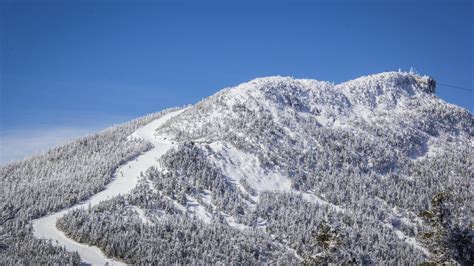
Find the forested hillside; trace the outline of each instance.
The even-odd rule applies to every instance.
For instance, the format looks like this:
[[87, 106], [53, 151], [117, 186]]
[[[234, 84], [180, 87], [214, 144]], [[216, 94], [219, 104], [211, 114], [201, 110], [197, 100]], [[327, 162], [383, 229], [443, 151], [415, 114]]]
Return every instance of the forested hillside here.
[[[129, 194], [116, 197], [89, 208], [77, 209], [60, 218], [56, 224], [69, 238], [99, 247], [107, 256], [119, 259], [129, 264], [277, 264], [357, 263], [367, 265], [441, 263], [474, 264], [473, 216], [474, 144], [474, 117], [469, 111], [444, 102], [435, 95], [435, 80], [411, 73], [387, 72], [338, 84], [285, 77], [260, 78], [219, 92], [186, 109], [157, 128], [155, 136], [170, 138], [174, 146], [142, 172], [138, 184]], [[7, 189], [4, 222], [14, 229], [11, 234], [2, 233], [18, 242], [31, 240], [27, 221], [74, 203], [101, 189], [110, 180], [114, 167], [148, 148], [147, 144], [126, 136], [158, 114], [124, 125], [119, 134], [117, 128], [101, 133], [94, 144], [84, 146], [80, 140], [58, 148], [65, 152], [53, 157], [54, 150], [48, 154], [2, 168], [2, 181]], [[48, 248], [49, 253], [41, 258], [78, 263], [77, 255]], [[42, 179], [45, 169], [39, 170], [50, 158], [57, 158], [58, 175]], [[2, 253], [4, 261], [20, 261], [12, 248], [5, 243]], [[20, 250], [29, 256], [21, 262], [36, 259], [29, 248]], [[78, 152], [66, 152], [79, 145]], [[91, 149], [99, 154], [91, 157]], [[29, 179], [33, 184], [21, 185]], [[45, 188], [56, 183], [57, 188]], [[76, 160], [86, 163], [73, 165]]]
[[21, 264], [29, 262], [42, 263], [78, 264], [80, 260], [78, 255], [64, 251], [61, 247], [54, 246], [48, 241], [35, 239], [31, 232], [31, 220], [73, 205], [101, 191], [112, 180], [114, 171], [118, 166], [150, 148], [150, 144], [140, 140], [128, 138], [136, 129], [163, 115], [170, 110], [145, 116], [121, 125], [116, 126], [52, 149], [41, 155], [0, 167], [0, 184], [2, 191], [0, 195], [0, 264]]

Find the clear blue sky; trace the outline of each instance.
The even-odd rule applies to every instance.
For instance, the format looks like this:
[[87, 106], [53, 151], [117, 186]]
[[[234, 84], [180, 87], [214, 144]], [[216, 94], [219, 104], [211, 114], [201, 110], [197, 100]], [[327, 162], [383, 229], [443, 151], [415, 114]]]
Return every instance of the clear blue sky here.
[[[473, 89], [473, 4], [470, 0], [421, 1], [315, 1], [311, 2], [283, 1], [225, 1], [217, 2], [181, 1], [177, 3], [150, 1], [112, 3], [111, 1], [15, 1], [4, 0], [1, 4], [1, 93], [0, 134], [16, 130], [54, 127], [97, 128], [168, 107], [193, 103], [227, 86], [231, 86], [260, 76], [285, 75], [338, 82], [369, 74], [392, 70], [415, 68], [420, 73], [433, 76], [439, 82]], [[474, 110], [473, 92], [439, 86], [437, 95], [449, 102]]]

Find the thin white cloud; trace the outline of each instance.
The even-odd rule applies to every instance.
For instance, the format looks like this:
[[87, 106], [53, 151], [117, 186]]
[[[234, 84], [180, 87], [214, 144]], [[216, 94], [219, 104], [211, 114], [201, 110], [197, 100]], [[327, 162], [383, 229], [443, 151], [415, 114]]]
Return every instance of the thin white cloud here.
[[0, 166], [16, 160], [23, 159], [36, 154], [47, 151], [48, 149], [71, 140], [99, 131], [102, 127], [85, 128], [83, 127], [57, 127], [53, 128], [18, 129], [0, 133]]
[[3, 129], [0, 123], [0, 166], [14, 161], [23, 159], [45, 152], [49, 149], [66, 142], [72, 140], [94, 133], [98, 132], [106, 128], [132, 119], [132, 117], [127, 115], [118, 115], [102, 113], [77, 113], [73, 114], [68, 114], [68, 120], [60, 119], [56, 125], [48, 125], [36, 127], [34, 126], [21, 128]]

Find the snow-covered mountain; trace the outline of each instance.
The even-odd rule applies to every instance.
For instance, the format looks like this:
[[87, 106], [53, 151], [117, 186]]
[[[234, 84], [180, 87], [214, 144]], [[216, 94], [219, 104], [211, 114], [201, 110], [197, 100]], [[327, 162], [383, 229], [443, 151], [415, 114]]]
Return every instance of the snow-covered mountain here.
[[[232, 88], [227, 88], [192, 106], [157, 113], [56, 148], [43, 155], [0, 168], [2, 188], [0, 230], [0, 259], [7, 263], [43, 262], [76, 263], [91, 254], [87, 249], [79, 251], [67, 243], [76, 242], [93, 245], [101, 250], [99, 257], [129, 264], [148, 263], [260, 264], [335, 263], [382, 264], [391, 263], [454, 262], [473, 265], [473, 239], [474, 117], [469, 111], [447, 103], [435, 96], [435, 80], [410, 73], [388, 72], [365, 77], [339, 84], [286, 77], [259, 78]], [[136, 185], [129, 193], [110, 197], [101, 203], [84, 202], [81, 209], [75, 205], [102, 190], [106, 193], [121, 179], [134, 178]], [[66, 242], [47, 242], [47, 234], [37, 233], [48, 226], [65, 234]]]

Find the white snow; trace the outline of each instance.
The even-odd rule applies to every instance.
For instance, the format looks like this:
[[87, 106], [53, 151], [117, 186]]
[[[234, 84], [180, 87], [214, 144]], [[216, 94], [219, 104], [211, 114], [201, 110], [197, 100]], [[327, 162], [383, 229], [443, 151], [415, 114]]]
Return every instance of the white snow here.
[[[302, 192], [295, 190], [291, 188], [291, 180], [276, 171], [266, 170], [260, 167], [258, 159], [255, 155], [243, 152], [232, 146], [219, 142], [215, 142], [210, 145], [211, 149], [219, 156], [210, 157], [214, 164], [220, 168], [226, 176], [233, 180], [239, 189], [244, 192], [247, 193], [244, 187], [241, 185], [240, 180], [245, 179], [250, 186], [258, 192], [267, 191], [280, 191], [291, 192], [297, 194], [301, 194], [304, 200], [320, 205], [327, 205], [338, 212], [345, 212], [345, 209], [330, 203], [315, 195], [312, 191]], [[258, 196], [253, 196], [249, 194], [253, 201], [258, 201]]]
[[398, 238], [404, 241], [416, 249], [420, 250], [422, 252], [428, 257], [432, 256], [431, 255], [431, 253], [418, 242], [415, 237], [411, 237], [406, 235], [400, 230], [387, 223], [384, 223], [383, 226], [392, 229]]
[[[251, 197], [253, 201], [258, 202], [259, 198], [258, 194], [264, 191], [277, 191], [294, 193], [302, 196], [304, 200], [319, 205], [328, 206], [335, 211], [345, 213], [345, 209], [330, 203], [317, 196], [311, 191], [303, 192], [292, 189], [291, 184], [291, 180], [276, 171], [266, 170], [260, 166], [258, 159], [255, 155], [244, 152], [230, 145], [220, 142], [214, 142], [209, 145], [215, 156], [209, 157], [214, 164], [221, 169], [226, 176], [233, 180], [236, 185], [242, 192], [246, 193]], [[240, 230], [246, 230], [247, 226], [236, 223], [234, 217], [226, 215], [226, 219], [229, 225]], [[253, 196], [247, 192], [239, 181], [245, 179], [249, 185], [257, 192], [257, 195]], [[266, 227], [266, 222], [262, 221], [258, 226], [264, 228]]]
[[418, 242], [414, 237], [410, 237], [406, 236], [403, 232], [399, 230], [395, 230], [395, 233], [399, 239], [403, 240], [415, 248], [421, 251], [428, 257], [432, 256], [431, 255], [431, 253]]
[[417, 224], [422, 224], [421, 219], [415, 215], [411, 215], [416, 218], [414, 218], [414, 222], [401, 214], [400, 210], [396, 207], [390, 207], [385, 200], [377, 197], [380, 203], [380, 204], [384, 205], [386, 210], [391, 210], [391, 214], [389, 218], [384, 221], [383, 226], [392, 229], [398, 238], [404, 241], [412, 246], [417, 249], [421, 251], [427, 256], [431, 256], [431, 253], [419, 243], [415, 237], [411, 237], [404, 234], [397, 226], [393, 226], [389, 221], [393, 219], [398, 219], [403, 223], [413, 227]]
[[337, 212], [343, 213], [347, 210], [322, 199], [314, 194], [315, 193], [311, 191], [305, 192], [301, 192], [294, 190], [292, 191], [295, 193], [301, 193], [302, 196], [304, 200], [314, 203], [318, 205], [325, 206], [327, 205], [328, 206], [332, 209]]
[[[245, 188], [240, 183], [240, 179], [246, 179], [247, 183], [258, 192], [261, 191], [291, 191], [291, 180], [288, 178], [275, 171], [267, 171], [261, 167], [258, 159], [255, 155], [243, 152], [232, 146], [219, 142], [213, 142], [210, 146], [215, 153], [222, 155], [221, 159], [211, 157], [215, 165], [221, 169], [225, 175], [232, 179], [242, 192], [246, 192]], [[259, 199], [250, 195], [254, 201]]]
[[128, 162], [117, 169], [114, 175], [114, 180], [107, 185], [106, 189], [95, 195], [86, 201], [55, 213], [32, 221], [34, 237], [42, 239], [51, 239], [59, 245], [63, 246], [70, 251], [77, 251], [81, 257], [82, 261], [88, 264], [95, 265], [103, 265], [107, 263], [110, 265], [124, 265], [124, 263], [113, 259], [107, 258], [101, 250], [97, 247], [79, 243], [65, 236], [64, 233], [56, 228], [56, 220], [70, 211], [80, 208], [85, 208], [96, 205], [101, 202], [121, 194], [127, 194], [136, 186], [140, 174], [146, 170], [151, 165], [156, 164], [158, 158], [168, 151], [173, 145], [168, 140], [171, 138], [164, 136], [154, 136], [155, 130], [171, 118], [184, 111], [184, 109], [169, 113], [155, 120], [139, 129], [130, 136], [132, 137], [141, 138], [152, 143], [155, 147], [144, 153], [135, 159]]
[[150, 220], [146, 215], [144, 210], [136, 206], [132, 206], [132, 208], [136, 213], [137, 211], [137, 213], [139, 217], [145, 225], [146, 224], [150, 224], [151, 222]]
[[425, 150], [425, 152], [412, 157], [411, 159], [414, 161], [419, 161], [434, 157], [441, 153], [443, 149], [443, 147], [442, 146], [438, 144], [439, 140], [439, 138], [434, 137], [430, 137], [426, 143]]
[[201, 195], [201, 198], [204, 203], [215, 208], [215, 207], [212, 203], [212, 192], [210, 190], [206, 190], [206, 188]]
[[206, 208], [197, 202], [197, 200], [192, 197], [188, 195], [186, 195], [187, 201], [186, 206], [188, 211], [206, 223], [210, 223], [212, 219], [212, 215], [206, 210]]
[[224, 216], [227, 223], [230, 226], [241, 231], [243, 231], [247, 230], [248, 231], [252, 229], [248, 226], [244, 224], [238, 223], [233, 216], [229, 215], [223, 213], [223, 217]]

